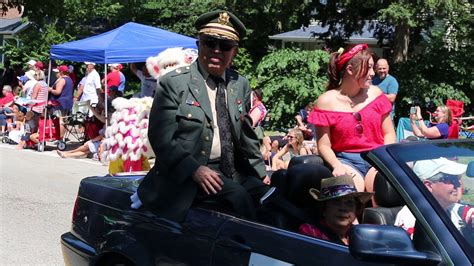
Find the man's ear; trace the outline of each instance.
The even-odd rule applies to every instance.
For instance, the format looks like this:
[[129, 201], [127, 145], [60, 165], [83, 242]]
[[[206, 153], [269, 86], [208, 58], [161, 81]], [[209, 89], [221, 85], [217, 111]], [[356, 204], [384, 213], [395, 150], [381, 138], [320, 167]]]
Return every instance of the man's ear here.
[[432, 192], [432, 182], [431, 182], [427, 180], [426, 180], [424, 181], [423, 182], [423, 183], [427, 189], [431, 192]]

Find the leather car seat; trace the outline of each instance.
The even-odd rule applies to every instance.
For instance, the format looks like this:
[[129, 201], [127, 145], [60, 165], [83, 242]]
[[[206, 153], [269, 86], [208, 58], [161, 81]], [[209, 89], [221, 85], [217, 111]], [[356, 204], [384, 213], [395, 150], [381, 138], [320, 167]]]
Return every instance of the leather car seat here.
[[304, 216], [302, 220], [291, 219], [291, 218], [286, 221], [287, 228], [294, 231], [297, 231], [300, 225], [305, 222], [309, 222], [314, 220], [315, 200], [310, 196], [309, 191], [310, 188], [314, 188], [319, 189], [320, 187], [321, 179], [331, 177], [332, 175], [331, 171], [323, 165], [308, 163], [303, 163], [294, 165], [288, 169], [286, 177], [286, 191], [285, 196], [289, 201], [303, 212]]
[[393, 187], [389, 182], [385, 176], [379, 172], [376, 176], [374, 180], [374, 189], [375, 193], [374, 198], [376, 203], [378, 207], [365, 208], [363, 214], [362, 223], [372, 224], [389, 225], [393, 225], [395, 221], [397, 214], [400, 210], [405, 204], [404, 200], [400, 195]]

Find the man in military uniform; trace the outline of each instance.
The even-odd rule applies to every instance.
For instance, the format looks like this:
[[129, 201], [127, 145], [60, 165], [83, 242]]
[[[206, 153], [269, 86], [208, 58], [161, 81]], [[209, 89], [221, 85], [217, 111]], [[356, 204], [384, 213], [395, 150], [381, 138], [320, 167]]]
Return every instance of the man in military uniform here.
[[[274, 189], [267, 185], [269, 181], [259, 149], [258, 139], [252, 128], [252, 122], [248, 114], [250, 107], [250, 89], [248, 80], [229, 68], [232, 60], [237, 52], [239, 41], [245, 36], [246, 28], [236, 16], [226, 11], [214, 11], [201, 15], [194, 24], [199, 32], [198, 43], [198, 60], [189, 66], [176, 69], [160, 78], [150, 115], [149, 132], [149, 140], [157, 158], [155, 165], [145, 177], [138, 188], [138, 197], [145, 207], [153, 210], [162, 217], [178, 221], [183, 221], [189, 208], [196, 198], [201, 199], [210, 198], [222, 201], [229, 205], [236, 214], [251, 219], [255, 218], [255, 203], [273, 193]], [[131, 200], [137, 202], [137, 196]]]

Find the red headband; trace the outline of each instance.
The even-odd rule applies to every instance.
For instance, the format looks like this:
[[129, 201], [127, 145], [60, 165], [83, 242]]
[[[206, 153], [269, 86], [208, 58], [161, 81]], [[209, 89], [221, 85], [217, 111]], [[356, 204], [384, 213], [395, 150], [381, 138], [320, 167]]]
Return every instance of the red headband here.
[[348, 51], [339, 56], [336, 66], [337, 67], [337, 71], [341, 71], [344, 65], [359, 52], [368, 48], [368, 45], [366, 44], [358, 44]]

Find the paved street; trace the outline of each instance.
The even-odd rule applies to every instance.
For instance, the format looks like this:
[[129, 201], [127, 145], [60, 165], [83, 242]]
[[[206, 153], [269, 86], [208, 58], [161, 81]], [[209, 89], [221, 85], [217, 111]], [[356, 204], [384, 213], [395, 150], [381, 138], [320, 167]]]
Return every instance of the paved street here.
[[89, 159], [63, 159], [58, 156], [55, 151], [46, 151], [42, 153], [31, 150], [16, 151], [14, 145], [0, 144], [0, 265], [64, 265], [60, 247], [60, 235], [69, 230], [72, 210], [80, 180], [86, 176], [107, 174], [107, 167], [96, 161]]

